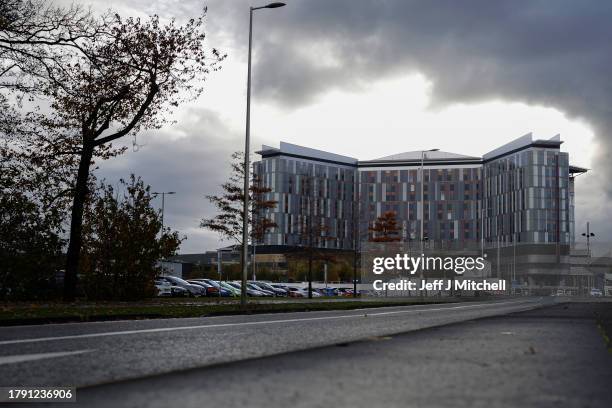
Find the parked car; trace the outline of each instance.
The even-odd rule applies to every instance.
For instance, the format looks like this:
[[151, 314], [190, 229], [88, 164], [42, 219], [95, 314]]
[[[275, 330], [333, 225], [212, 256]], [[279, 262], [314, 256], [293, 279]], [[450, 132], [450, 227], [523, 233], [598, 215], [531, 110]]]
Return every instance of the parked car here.
[[325, 296], [338, 296], [339, 293], [337, 288], [333, 288], [329, 287], [328, 288], [324, 288], [320, 289], [321, 293]]
[[216, 281], [219, 285], [221, 289], [226, 291], [229, 292], [229, 296], [235, 297], [240, 296], [240, 290], [234, 287], [227, 282], [221, 281]]
[[218, 290], [215, 286], [210, 285], [203, 281], [198, 279], [193, 279], [195, 280], [188, 280], [187, 282], [191, 284], [196, 285], [203, 287], [206, 291], [206, 296], [218, 296]]
[[172, 293], [172, 297], [186, 297], [190, 296], [190, 292], [186, 289], [180, 286], [172, 285], [171, 287]]
[[285, 292], [285, 296], [287, 296], [289, 295], [289, 291], [286, 284], [270, 283], [269, 285], [276, 289], [282, 290]]
[[169, 282], [160, 280], [156, 280], [155, 283], [156, 292], [156, 296], [161, 297], [171, 297], [172, 295], [172, 288], [171, 290], [172, 285]]
[[207, 279], [195, 279], [193, 280], [199, 282], [207, 287], [207, 296], [210, 296], [219, 297], [219, 289], [220, 289], [218, 285], [214, 285], [210, 283]]
[[[308, 296], [308, 288], [288, 287], [290, 297], [307, 298]], [[313, 288], [312, 293], [312, 297], [321, 297], [322, 295], [317, 290]]]
[[255, 296], [264, 297], [272, 297], [275, 295], [271, 292], [270, 292], [263, 290], [257, 286], [251, 283], [247, 282], [247, 288], [251, 289], [252, 291], [256, 292]]
[[228, 297], [233, 296], [233, 292], [232, 292], [225, 288], [220, 284], [220, 281], [218, 281], [211, 279], [202, 279], [203, 281], [217, 289], [217, 296], [219, 295], [219, 291], [222, 297]]
[[233, 296], [233, 292], [227, 290], [227, 289], [223, 288], [215, 281], [213, 281], [217, 283], [216, 285], [212, 283], [205, 279], [194, 279], [187, 282], [195, 284], [202, 286], [206, 288], [206, 295], [209, 297], [220, 297], [218, 296], [224, 297]]
[[161, 279], [155, 280], [155, 285], [158, 292], [157, 296], [183, 297], [189, 296], [189, 292], [184, 288], [179, 286], [173, 285], [168, 281]]
[[248, 282], [247, 285], [251, 288], [258, 291], [262, 292], [266, 297], [272, 297], [276, 296], [274, 290], [272, 290], [264, 288], [262, 284], [258, 282]]
[[289, 297], [296, 297], [300, 298], [306, 296], [307, 298], [307, 294], [305, 295], [301, 288], [293, 287], [287, 287]]
[[352, 297], [353, 295], [353, 289], [345, 288], [343, 288], [338, 290], [338, 296], [347, 297]]
[[590, 291], [590, 295], [592, 296], [599, 297], [603, 296], [603, 294], [601, 290], [596, 288], [592, 288]]
[[[299, 291], [302, 293], [303, 297], [307, 298], [309, 295], [308, 291], [309, 292], [307, 287], [303, 287], [305, 288], [299, 288]], [[316, 288], [312, 288], [312, 298], [324, 296], [316, 289]]]
[[[248, 285], [247, 284], [246, 293], [247, 291], [247, 296], [258, 297], [262, 296], [262, 294], [260, 291], [254, 290], [248, 287]], [[227, 283], [239, 290], [241, 294], [241, 284], [237, 282], [229, 282]]]
[[201, 286], [192, 284], [180, 278], [172, 276], [163, 276], [158, 279], [163, 280], [170, 282], [172, 285], [181, 287], [187, 291], [189, 296], [197, 297], [200, 296], [206, 296], [206, 289]]
[[253, 282], [253, 283], [262, 289], [271, 292], [276, 296], [285, 297], [287, 296], [287, 291], [284, 289], [277, 288], [266, 282], [257, 281]]
[[[317, 291], [317, 290], [313, 288], [312, 291], [312, 297], [320, 297], [323, 295]], [[304, 294], [304, 297], [308, 297], [308, 288], [303, 288], [302, 290]]]

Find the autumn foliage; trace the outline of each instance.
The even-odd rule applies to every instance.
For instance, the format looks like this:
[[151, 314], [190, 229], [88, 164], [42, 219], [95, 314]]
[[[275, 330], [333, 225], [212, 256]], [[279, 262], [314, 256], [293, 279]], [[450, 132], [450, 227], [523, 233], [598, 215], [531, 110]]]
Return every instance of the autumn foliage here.
[[398, 226], [396, 215], [395, 211], [387, 211], [375, 220], [374, 225], [368, 228], [370, 235], [370, 242], [399, 242], [401, 239], [399, 235], [400, 228]]

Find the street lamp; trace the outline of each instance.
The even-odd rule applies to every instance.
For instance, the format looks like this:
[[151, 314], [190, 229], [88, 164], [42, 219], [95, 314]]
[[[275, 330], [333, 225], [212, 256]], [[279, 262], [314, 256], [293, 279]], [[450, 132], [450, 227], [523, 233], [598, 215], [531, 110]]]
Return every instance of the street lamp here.
[[[421, 205], [422, 209], [421, 214], [420, 233], [421, 237], [420, 236], [421, 246], [421, 252], [423, 255], [424, 249], [424, 243], [425, 239], [424, 234], [424, 224], [425, 210], [424, 203], [425, 205], [424, 196], [424, 161], [426, 152], [430, 152], [439, 151], [439, 149], [435, 148], [434, 149], [424, 150], [421, 151], [421, 163], [420, 167], [421, 181], [421, 187], [420, 191], [421, 199]], [[423, 268], [421, 268], [420, 275], [421, 283], [423, 279]]]
[[591, 223], [587, 222], [587, 231], [588, 232], [580, 234], [585, 237], [586, 237], [587, 243], [587, 252], [589, 257], [591, 256], [590, 245], [590, 238], [595, 236], [595, 234], [591, 232], [590, 231], [590, 224]]
[[[169, 191], [171, 192], [156, 192], [150, 193], [154, 196], [152, 197], [156, 197], [159, 195], [163, 196], [162, 197], [161, 218], [161, 226], [160, 239], [163, 238], [164, 228], [164, 221], [165, 199], [165, 195], [173, 195], [177, 193], [173, 191]], [[162, 265], [162, 269], [164, 268], [163, 263], [163, 258], [160, 259], [160, 264]]]
[[165, 195], [173, 195], [177, 193], [173, 191], [169, 191], [171, 192], [153, 192], [152, 194], [155, 198], [159, 195], [163, 196], [162, 197], [162, 204], [161, 211], [162, 209], [161, 216], [161, 234], [163, 237], [164, 224], [164, 220], [165, 200]]
[[272, 9], [285, 6], [285, 3], [279, 2], [274, 2], [267, 5], [258, 7], [250, 7], [249, 24], [248, 70], [247, 77], [247, 95], [245, 145], [244, 156], [244, 172], [243, 207], [242, 261], [241, 304], [242, 306], [246, 305], [247, 299], [246, 286], [248, 270], [248, 234], [249, 190], [250, 168], [249, 151], [250, 153], [250, 106], [251, 84], [251, 67], [252, 31], [253, 11], [266, 8]]

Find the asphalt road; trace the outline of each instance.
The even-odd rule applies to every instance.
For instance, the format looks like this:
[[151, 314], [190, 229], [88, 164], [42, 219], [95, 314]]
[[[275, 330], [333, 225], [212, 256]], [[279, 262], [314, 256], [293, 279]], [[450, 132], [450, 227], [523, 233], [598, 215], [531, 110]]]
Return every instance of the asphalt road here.
[[606, 350], [604, 340], [595, 323], [594, 312], [605, 311], [609, 316], [611, 304], [569, 303], [512, 314], [507, 314], [414, 331], [392, 336], [380, 336], [360, 341], [261, 358], [83, 389], [79, 391], [77, 405], [89, 407], [276, 407], [491, 407], [612, 407], [612, 354]]
[[[358, 310], [175, 319], [64, 324], [0, 328], [0, 386], [73, 386], [80, 387], [135, 379], [184, 370], [333, 345], [344, 344], [373, 337], [380, 338], [385, 336], [491, 316], [505, 315], [514, 312], [534, 309], [554, 301], [550, 298], [525, 298], [486, 302], [396, 307]], [[368, 368], [364, 366], [362, 374], [367, 377]]]

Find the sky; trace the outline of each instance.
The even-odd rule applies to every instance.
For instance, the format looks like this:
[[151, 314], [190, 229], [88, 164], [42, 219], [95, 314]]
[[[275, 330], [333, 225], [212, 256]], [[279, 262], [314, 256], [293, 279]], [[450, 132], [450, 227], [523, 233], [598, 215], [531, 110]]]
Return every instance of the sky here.
[[[263, 144], [277, 146], [281, 140], [366, 160], [401, 152], [434, 148], [477, 157], [531, 131], [536, 138], [549, 138], [560, 133], [571, 163], [591, 170], [576, 179], [576, 232], [582, 233], [588, 220], [599, 241], [612, 241], [612, 160], [607, 159], [612, 155], [612, 2], [558, 0], [536, 1], [286, 0], [287, 7], [255, 11], [253, 34], [253, 82], [251, 106], [252, 153]], [[171, 119], [176, 122], [156, 131], [144, 131], [137, 136], [138, 149], [132, 149], [132, 138], [123, 140], [131, 149], [122, 156], [103, 162], [96, 175], [112, 183], [135, 172], [156, 191], [177, 191], [165, 203], [165, 223], [187, 237], [180, 253], [204, 252], [226, 244], [215, 234], [199, 228], [199, 219], [215, 215], [204, 196], [220, 192], [219, 185], [228, 178], [230, 153], [244, 149], [249, 6], [265, 5], [266, 1], [220, 0], [203, 1], [188, 0], [85, 0], [76, 2], [98, 13], [111, 9], [126, 17], [154, 15], [183, 22], [208, 8], [206, 23], [207, 45], [228, 54], [220, 71], [209, 74], [201, 97], [178, 108]], [[55, 0], [60, 4], [71, 4], [66, 0]]]

